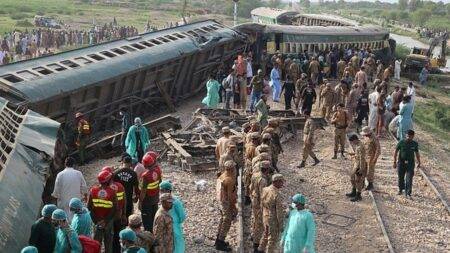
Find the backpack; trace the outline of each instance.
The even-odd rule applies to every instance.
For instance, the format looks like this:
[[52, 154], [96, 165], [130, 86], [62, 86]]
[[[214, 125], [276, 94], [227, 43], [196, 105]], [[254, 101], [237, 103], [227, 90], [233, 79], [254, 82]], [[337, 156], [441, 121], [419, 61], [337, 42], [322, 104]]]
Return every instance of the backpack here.
[[91, 238], [84, 235], [80, 235], [78, 238], [81, 244], [83, 249], [82, 253], [100, 253], [101, 251], [101, 246], [99, 242]]

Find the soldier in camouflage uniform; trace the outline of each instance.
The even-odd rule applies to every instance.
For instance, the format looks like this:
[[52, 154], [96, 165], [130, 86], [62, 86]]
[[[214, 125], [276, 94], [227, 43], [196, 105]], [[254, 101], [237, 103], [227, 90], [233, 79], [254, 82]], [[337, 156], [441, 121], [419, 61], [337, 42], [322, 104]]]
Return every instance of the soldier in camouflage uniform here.
[[236, 183], [236, 179], [234, 174], [235, 168], [235, 163], [232, 161], [226, 161], [224, 165], [226, 170], [217, 180], [216, 191], [217, 195], [217, 199], [220, 204], [221, 217], [220, 219], [217, 237], [215, 243], [215, 247], [217, 250], [226, 251], [228, 252], [232, 250], [229, 245], [229, 244], [224, 241], [229, 231], [233, 217], [237, 214], [236, 203], [237, 198]]
[[251, 133], [250, 137], [251, 141], [247, 146], [244, 156], [245, 163], [244, 178], [243, 176], [244, 181], [245, 191], [245, 201], [246, 205], [250, 204], [250, 192], [249, 188], [252, 174], [252, 161], [255, 156], [256, 158], [256, 148], [259, 144], [259, 140], [260, 136], [258, 133], [254, 132], [255, 133]]
[[298, 168], [301, 168], [305, 167], [305, 162], [309, 155], [310, 157], [314, 159], [314, 163], [313, 166], [317, 165], [320, 162], [316, 156], [313, 151], [314, 143], [314, 132], [316, 128], [315, 124], [312, 120], [310, 116], [310, 112], [305, 110], [304, 115], [306, 120], [303, 131], [303, 148], [302, 161]]
[[172, 207], [173, 199], [170, 193], [163, 193], [160, 197], [161, 206], [156, 213], [153, 228], [153, 233], [158, 244], [156, 248], [156, 252], [161, 253], [173, 253], [173, 223], [172, 218], [169, 213], [169, 211]]
[[366, 155], [364, 144], [361, 142], [356, 134], [353, 135], [348, 139], [354, 148], [355, 153], [350, 155], [354, 156], [353, 157], [353, 163], [352, 167], [351, 176], [352, 192], [345, 195], [348, 197], [350, 197], [352, 202], [359, 201], [361, 200], [361, 193], [364, 186], [364, 182], [367, 170]]
[[321, 92], [320, 94], [321, 108], [322, 117], [324, 117], [328, 120], [329, 120], [332, 112], [332, 108], [334, 104], [335, 100], [335, 93], [332, 87], [331, 83], [327, 83], [325, 87]]
[[272, 177], [272, 183], [270, 186], [263, 188], [261, 196], [261, 205], [263, 214], [264, 236], [261, 238], [260, 243], [258, 250], [261, 252], [271, 253], [278, 252], [278, 248], [284, 223], [284, 217], [285, 215], [283, 207], [281, 195], [279, 191], [283, 187], [284, 179], [281, 174], [274, 174]]
[[[237, 146], [233, 143], [229, 144], [227, 149], [226, 153], [221, 156], [219, 160], [219, 167], [220, 169], [218, 175], [219, 177], [225, 170], [225, 162], [230, 160], [234, 162], [237, 166], [237, 168], [239, 168], [243, 166], [243, 162], [242, 159], [237, 150]], [[235, 177], [237, 177], [237, 171], [234, 172]]]
[[368, 126], [366, 126], [362, 128], [362, 130], [361, 135], [364, 136], [363, 143], [365, 148], [366, 154], [366, 161], [368, 169], [367, 172], [367, 178], [368, 184], [366, 188], [366, 190], [372, 190], [373, 188], [374, 172], [376, 163], [381, 151], [379, 140], [377, 138], [372, 132]]
[[261, 196], [263, 188], [269, 186], [270, 182], [270, 161], [261, 161], [259, 168], [257, 167], [252, 175], [250, 187], [252, 206], [252, 217], [251, 232], [253, 240], [254, 251], [257, 251], [264, 231], [262, 215], [261, 202]]

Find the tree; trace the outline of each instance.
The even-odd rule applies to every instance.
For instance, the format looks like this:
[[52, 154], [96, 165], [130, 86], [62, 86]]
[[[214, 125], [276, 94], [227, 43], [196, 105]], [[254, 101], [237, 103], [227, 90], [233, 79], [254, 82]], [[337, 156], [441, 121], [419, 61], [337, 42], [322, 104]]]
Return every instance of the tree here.
[[300, 0], [300, 4], [304, 6], [306, 8], [310, 8], [310, 0]]
[[412, 20], [418, 25], [423, 26], [425, 23], [429, 18], [432, 14], [430, 10], [424, 9], [420, 9], [416, 11], [412, 14]]
[[408, 0], [399, 0], [398, 3], [398, 8], [401, 10], [405, 10], [408, 6]]
[[345, 6], [346, 2], [343, 0], [338, 0], [338, 5], [341, 6]]
[[418, 6], [418, 0], [410, 0], [409, 3], [409, 5], [408, 6], [410, 11], [412, 12], [416, 10]]
[[269, 7], [275, 8], [280, 7], [281, 3], [281, 0], [270, 0], [269, 5]]

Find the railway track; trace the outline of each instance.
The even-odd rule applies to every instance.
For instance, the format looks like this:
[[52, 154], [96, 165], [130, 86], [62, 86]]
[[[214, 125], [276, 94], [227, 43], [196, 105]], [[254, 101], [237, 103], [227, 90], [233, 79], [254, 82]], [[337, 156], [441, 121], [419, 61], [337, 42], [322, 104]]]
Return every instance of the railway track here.
[[434, 252], [438, 248], [440, 253], [450, 250], [450, 246], [447, 239], [450, 232], [450, 221], [448, 201], [438, 189], [439, 187], [434, 184], [432, 179], [420, 168], [416, 169], [422, 177], [414, 176], [413, 191], [413, 200], [407, 199], [403, 196], [396, 195], [397, 189], [397, 179], [395, 171], [391, 165], [391, 160], [384, 157], [390, 157], [395, 147], [396, 139], [390, 134], [389, 138], [380, 142], [382, 153], [376, 167], [375, 189], [368, 192], [380, 227], [389, 252], [391, 253], [402, 252]]

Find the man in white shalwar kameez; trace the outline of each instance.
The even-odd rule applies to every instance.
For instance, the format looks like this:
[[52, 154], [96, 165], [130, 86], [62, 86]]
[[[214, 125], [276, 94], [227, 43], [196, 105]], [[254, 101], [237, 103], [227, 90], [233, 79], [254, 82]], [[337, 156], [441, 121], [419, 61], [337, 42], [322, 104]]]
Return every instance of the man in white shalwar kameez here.
[[87, 187], [86, 182], [81, 172], [73, 168], [75, 161], [73, 157], [68, 157], [65, 161], [66, 168], [57, 174], [55, 182], [54, 190], [52, 194], [53, 197], [56, 198], [58, 208], [63, 209], [68, 216], [69, 222], [70, 225], [73, 216], [73, 212], [71, 212], [69, 207], [69, 203], [72, 198], [85, 199], [87, 198]]
[[414, 112], [415, 101], [416, 97], [415, 86], [414, 88], [413, 82], [409, 82], [409, 83], [406, 94], [407, 95], [411, 96], [411, 98], [410, 102], [412, 106], [412, 112]]
[[377, 101], [381, 91], [381, 87], [379, 86], [377, 86], [375, 91], [370, 94], [368, 98], [369, 98], [369, 114], [368, 125], [373, 132], [376, 128], [377, 122]]
[[402, 61], [401, 59], [397, 59], [395, 62], [394, 71], [394, 77], [396, 80], [400, 80], [401, 65]]

